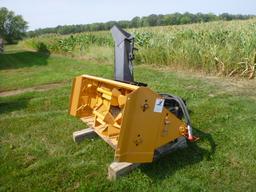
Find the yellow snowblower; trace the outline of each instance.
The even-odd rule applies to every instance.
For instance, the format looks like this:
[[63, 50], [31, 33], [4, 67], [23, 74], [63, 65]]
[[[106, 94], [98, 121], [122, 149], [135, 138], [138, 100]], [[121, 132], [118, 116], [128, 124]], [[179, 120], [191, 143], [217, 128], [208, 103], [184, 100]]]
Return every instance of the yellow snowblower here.
[[188, 111], [184, 102], [181, 98], [173, 95], [156, 93], [149, 88], [143, 83], [135, 82], [133, 78], [133, 66], [132, 62], [134, 59], [134, 37], [127, 32], [116, 26], [114, 26], [111, 30], [115, 43], [115, 80], [110, 80], [98, 77], [87, 75], [82, 75], [75, 78], [73, 82], [72, 92], [70, 100], [70, 108], [69, 113], [73, 116], [78, 117], [90, 127], [106, 142], [115, 149], [115, 161], [120, 162], [140, 163], [151, 162], [154, 160], [155, 151], [159, 148], [173, 142], [181, 137], [186, 137], [190, 142], [196, 139], [192, 134], [192, 129]]

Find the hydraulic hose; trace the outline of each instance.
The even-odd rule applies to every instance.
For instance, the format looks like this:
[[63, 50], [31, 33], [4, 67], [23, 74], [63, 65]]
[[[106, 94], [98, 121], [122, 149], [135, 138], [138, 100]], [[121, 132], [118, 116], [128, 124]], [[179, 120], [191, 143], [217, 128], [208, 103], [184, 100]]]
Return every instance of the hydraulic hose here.
[[189, 140], [193, 140], [192, 129], [192, 127], [189, 113], [187, 108], [182, 98], [181, 98], [177, 96], [163, 93], [164, 94], [159, 94], [162, 96], [166, 99], [172, 100], [176, 101], [179, 105], [182, 111], [187, 125], [188, 131], [188, 138]]

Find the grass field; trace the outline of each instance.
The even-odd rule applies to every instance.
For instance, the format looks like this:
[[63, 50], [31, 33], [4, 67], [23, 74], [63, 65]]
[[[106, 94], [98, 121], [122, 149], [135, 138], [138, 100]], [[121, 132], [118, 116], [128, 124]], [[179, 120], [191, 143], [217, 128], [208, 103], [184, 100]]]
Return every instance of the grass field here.
[[63, 87], [41, 92], [29, 92], [7, 97], [0, 97], [0, 191], [138, 191], [256, 191], [256, 114], [256, 80], [248, 81], [244, 80], [236, 81], [228, 79], [195, 75], [188, 73], [172, 72], [161, 68], [157, 70], [144, 65], [135, 66], [135, 77], [137, 81], [148, 83], [149, 87], [157, 91], [171, 93], [181, 96], [187, 101], [196, 135], [201, 138], [197, 143], [189, 143], [189, 147], [171, 154], [154, 163], [142, 165], [130, 174], [115, 182], [111, 182], [106, 179], [107, 168], [113, 159], [113, 151], [105, 142], [98, 138], [87, 140], [78, 145], [74, 143], [71, 136], [73, 131], [82, 129], [86, 126], [78, 120], [68, 115], [69, 98], [71, 87], [71, 80], [75, 75], [88, 74], [109, 78], [113, 76], [113, 66], [108, 63], [102, 63], [95, 59], [74, 59], [62, 56], [48, 55], [22, 49], [17, 46], [9, 46], [4, 54], [0, 56], [0, 88], [1, 92], [8, 90], [61, 82]]

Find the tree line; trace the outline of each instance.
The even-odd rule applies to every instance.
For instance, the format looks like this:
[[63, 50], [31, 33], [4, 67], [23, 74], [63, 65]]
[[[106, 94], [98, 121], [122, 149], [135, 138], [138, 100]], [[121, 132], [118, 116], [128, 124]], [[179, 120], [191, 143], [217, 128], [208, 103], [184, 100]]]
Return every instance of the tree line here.
[[111, 21], [103, 23], [82, 24], [76, 25], [66, 25], [49, 28], [45, 28], [27, 32], [27, 35], [30, 37], [38, 36], [44, 34], [50, 33], [67, 34], [84, 32], [95, 31], [108, 30], [115, 24], [116, 24], [123, 28], [133, 28], [153, 26], [179, 25], [186, 24], [206, 22], [222, 20], [226, 21], [233, 20], [243, 20], [252, 18], [255, 15], [249, 15], [233, 14], [225, 13], [218, 15], [211, 13], [203, 14], [205, 13], [198, 13], [194, 14], [186, 12], [182, 14], [180, 13], [167, 14], [165, 15], [159, 14], [161, 15], [152, 14], [148, 16], [140, 17], [135, 17], [131, 20]]
[[33, 31], [26, 31], [28, 27], [27, 22], [23, 19], [21, 15], [17, 15], [12, 11], [10, 11], [6, 8], [0, 6], [0, 38], [6, 42], [10, 43], [14, 43], [26, 36], [28, 37], [32, 37], [50, 33], [64, 34], [68, 34], [93, 31], [109, 30], [112, 26], [116, 24], [123, 28], [133, 28], [153, 26], [179, 25], [184, 24], [197, 23], [214, 21], [221, 20], [229, 21], [230, 20], [242, 20], [249, 19], [256, 16], [252, 15], [231, 14], [225, 13], [218, 15], [211, 13], [204, 14], [200, 13], [193, 14], [188, 12], [181, 14], [182, 13], [177, 13], [162, 15], [150, 14], [152, 15], [141, 17], [135, 17], [131, 20], [111, 21], [103, 23], [98, 23], [75, 25], [68, 25], [60, 26], [49, 28], [38, 29]]

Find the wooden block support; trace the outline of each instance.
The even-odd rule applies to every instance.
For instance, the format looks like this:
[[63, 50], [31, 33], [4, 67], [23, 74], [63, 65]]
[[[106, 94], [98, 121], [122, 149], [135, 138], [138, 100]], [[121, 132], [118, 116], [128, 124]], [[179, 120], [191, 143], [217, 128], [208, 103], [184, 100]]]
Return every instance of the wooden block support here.
[[97, 135], [92, 128], [86, 128], [88, 129], [84, 129], [79, 131], [73, 132], [73, 138], [74, 142], [78, 142], [77, 143], [82, 141], [83, 139], [87, 138], [91, 138], [95, 136], [96, 135]]
[[109, 165], [108, 170], [108, 179], [112, 181], [113, 181], [119, 178], [119, 177], [127, 174], [140, 165], [140, 164], [131, 163], [125, 162], [113, 162]]

